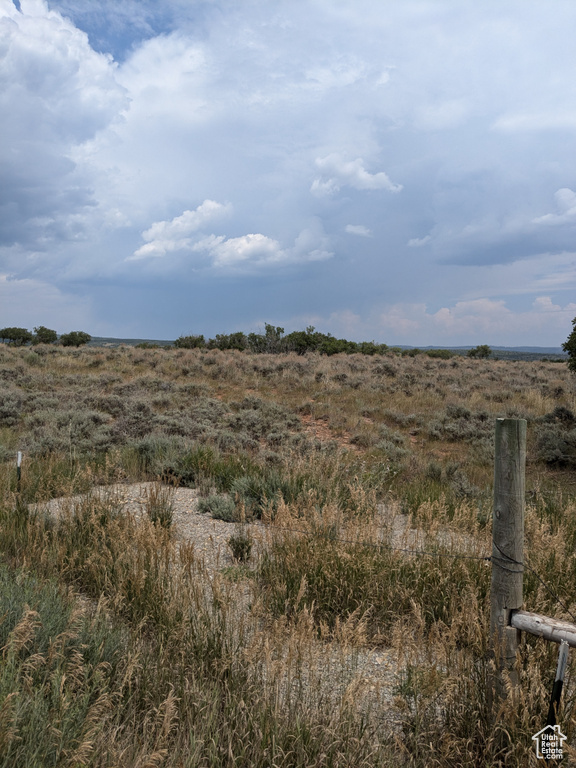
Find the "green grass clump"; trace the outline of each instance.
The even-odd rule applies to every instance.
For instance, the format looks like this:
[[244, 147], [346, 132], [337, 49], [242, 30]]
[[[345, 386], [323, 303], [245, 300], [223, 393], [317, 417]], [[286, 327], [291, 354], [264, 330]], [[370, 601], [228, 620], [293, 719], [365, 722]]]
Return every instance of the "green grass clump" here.
[[[354, 543], [346, 532], [328, 524], [304, 536], [281, 534], [274, 536], [270, 551], [263, 558], [258, 574], [263, 597], [272, 612], [291, 615], [297, 606], [306, 606], [312, 611], [318, 624], [332, 627], [354, 615], [366, 615], [370, 637], [376, 642], [389, 644], [392, 628], [399, 619], [412, 613], [414, 602], [422, 605], [422, 617], [428, 627], [439, 621], [448, 623], [472, 601], [482, 615], [486, 616], [490, 571], [481, 560], [460, 560], [449, 557], [407, 557], [401, 552], [394, 551], [386, 542], [380, 546], [371, 541]], [[431, 543], [430, 548], [441, 553], [443, 548]]]
[[30, 768], [51, 765], [89, 765], [97, 743], [102, 747], [102, 735], [114, 725], [115, 708], [122, 699], [122, 670], [127, 641], [126, 633], [113, 627], [101, 611], [79, 603], [51, 581], [42, 582], [22, 570], [12, 570], [3, 563], [0, 567], [0, 646], [2, 650], [2, 663], [0, 667], [0, 766]]

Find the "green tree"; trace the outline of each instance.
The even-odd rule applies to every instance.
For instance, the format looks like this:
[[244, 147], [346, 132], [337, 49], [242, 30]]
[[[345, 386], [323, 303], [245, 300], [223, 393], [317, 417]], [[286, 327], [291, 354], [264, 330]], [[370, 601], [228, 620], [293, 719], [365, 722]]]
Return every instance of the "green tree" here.
[[85, 332], [79, 331], [74, 331], [66, 334], [61, 335], [60, 339], [60, 343], [64, 346], [68, 347], [69, 346], [79, 347], [88, 343], [91, 339], [91, 335]]
[[235, 350], [242, 351], [246, 350], [248, 343], [247, 338], [243, 332], [240, 331], [229, 334], [217, 334], [215, 339], [210, 339], [206, 346], [211, 349], [215, 348], [222, 350], [234, 349]]
[[480, 345], [468, 351], [468, 356], [475, 358], [486, 359], [490, 357], [492, 353], [490, 346], [486, 345]]
[[284, 328], [265, 323], [265, 334], [249, 333], [247, 340], [248, 347], [254, 352], [259, 353], [278, 353], [286, 351], [286, 344], [283, 338]]
[[58, 336], [56, 331], [48, 328], [44, 326], [34, 327], [34, 335], [32, 339], [32, 345], [41, 344], [51, 344], [57, 341]]
[[203, 335], [189, 335], [187, 336], [180, 336], [174, 343], [174, 347], [184, 349], [203, 348], [206, 346], [205, 339]]
[[6, 342], [14, 346], [24, 346], [32, 341], [33, 335], [26, 328], [12, 327], [7, 327], [0, 330], [0, 339], [4, 342]]
[[566, 341], [562, 346], [563, 350], [568, 354], [568, 359], [567, 363], [570, 370], [576, 373], [576, 318], [572, 320], [573, 329]]
[[322, 341], [323, 334], [316, 332], [314, 326], [308, 326], [305, 331], [295, 331], [287, 335], [284, 339], [287, 350], [293, 351], [303, 356], [306, 352], [317, 350]]

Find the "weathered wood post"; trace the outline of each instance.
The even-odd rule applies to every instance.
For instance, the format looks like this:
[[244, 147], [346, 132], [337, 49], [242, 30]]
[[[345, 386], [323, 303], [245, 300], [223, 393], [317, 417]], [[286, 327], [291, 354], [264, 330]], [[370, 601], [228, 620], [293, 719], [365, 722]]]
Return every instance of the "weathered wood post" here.
[[521, 632], [510, 625], [511, 611], [521, 609], [523, 600], [523, 550], [524, 528], [526, 439], [526, 421], [522, 419], [497, 419], [495, 430], [495, 455], [491, 602], [490, 630], [496, 666], [496, 678], [493, 685], [494, 705], [504, 694], [503, 670], [507, 670], [513, 683], [517, 683], [514, 665]]

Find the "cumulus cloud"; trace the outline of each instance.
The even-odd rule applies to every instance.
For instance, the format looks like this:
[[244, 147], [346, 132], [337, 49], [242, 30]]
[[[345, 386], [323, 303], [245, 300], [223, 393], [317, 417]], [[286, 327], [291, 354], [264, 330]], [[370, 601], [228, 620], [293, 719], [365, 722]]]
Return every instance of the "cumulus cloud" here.
[[534, 219], [535, 224], [560, 225], [568, 223], [572, 224], [576, 224], [576, 194], [571, 188], [562, 188], [557, 191], [554, 196], [559, 213], [555, 214], [548, 214]]
[[319, 225], [315, 222], [303, 230], [296, 239], [293, 247], [284, 249], [278, 241], [259, 233], [230, 238], [212, 235], [201, 240], [193, 246], [192, 251], [208, 253], [212, 266], [218, 270], [226, 268], [241, 269], [245, 267], [253, 268], [321, 261], [331, 258], [335, 254], [328, 250], [328, 241]]
[[202, 240], [194, 246], [194, 251], [205, 251], [209, 253], [214, 267], [234, 267], [247, 262], [258, 265], [279, 263], [286, 260], [286, 253], [280, 246], [278, 241], [258, 233], [227, 239], [223, 236], [211, 236]]
[[186, 210], [179, 216], [169, 221], [162, 221], [156, 222], [149, 228], [142, 233], [143, 239], [147, 241], [144, 245], [137, 249], [128, 260], [138, 260], [146, 258], [156, 258], [164, 256], [170, 252], [190, 249], [194, 244], [192, 235], [209, 223], [231, 211], [231, 206], [221, 204], [215, 201], [207, 199], [194, 210]]
[[[172, 220], [156, 222], [141, 234], [147, 242], [135, 251], [126, 261], [138, 261], [161, 258], [178, 251], [208, 257], [208, 265], [218, 271], [228, 268], [238, 271], [245, 267], [260, 267], [318, 261], [330, 258], [335, 254], [329, 249], [329, 238], [325, 235], [321, 223], [314, 220], [298, 234], [292, 247], [283, 247], [278, 240], [260, 233], [252, 233], [234, 237], [218, 234], [202, 235], [201, 230], [206, 230], [208, 225], [232, 212], [232, 206], [218, 203], [212, 200], [206, 200], [194, 210], [187, 210]], [[205, 259], [197, 262], [197, 266], [207, 267]]]
[[[234, 293], [235, 324], [246, 324], [252, 315], [270, 320], [281, 305], [287, 313], [320, 314], [337, 329], [342, 306], [360, 317], [357, 331], [364, 339], [377, 335], [372, 318], [387, 296], [394, 304], [387, 319], [412, 329], [414, 344], [422, 344], [425, 332], [454, 340], [460, 318], [484, 316], [480, 306], [458, 306], [455, 300], [505, 299], [505, 305], [485, 305], [506, 331], [517, 316], [511, 302], [522, 293], [523, 307], [543, 295], [552, 297], [547, 310], [535, 305], [529, 312], [550, 319], [567, 315], [565, 292], [576, 285], [573, 181], [576, 171], [571, 132], [576, 120], [568, 102], [576, 56], [573, 38], [576, 4], [560, 3], [552, 15], [544, 3], [455, 4], [449, 0], [404, 0], [383, 13], [381, 0], [336, 3], [278, 0], [274, 5], [246, 0], [192, 3], [181, 0], [42, 0], [0, 1], [0, 164], [0, 270], [57, 286], [65, 297], [68, 279], [92, 297], [102, 295], [101, 314], [109, 318], [108, 287], [126, 279], [133, 288], [131, 323], [150, 322], [149, 291], [165, 290], [157, 312], [165, 318], [177, 312], [172, 285], [189, 274], [203, 285], [204, 319], [221, 332], [221, 305]], [[201, 201], [230, 201], [230, 210], [194, 208]], [[423, 301], [423, 313], [402, 312], [403, 301]], [[237, 284], [223, 275], [242, 276], [244, 310], [239, 309]], [[129, 315], [128, 303], [118, 302], [118, 318]], [[261, 291], [262, 275], [274, 290]], [[180, 313], [190, 311], [184, 297]]]
[[78, 216], [96, 207], [90, 177], [81, 171], [71, 158], [74, 148], [92, 138], [111, 123], [127, 103], [127, 92], [115, 81], [115, 67], [111, 59], [92, 50], [87, 35], [55, 11], [51, 11], [43, 0], [22, 0], [19, 11], [10, 0], [4, 0], [0, 6], [0, 108], [4, 117], [0, 124], [0, 162], [2, 166], [3, 183], [0, 192], [1, 245], [24, 243], [37, 250], [46, 250], [50, 244], [77, 238], [83, 226]]
[[370, 173], [365, 169], [363, 158], [358, 158], [351, 161], [346, 161], [337, 152], [322, 158], [317, 158], [314, 163], [321, 173], [320, 177], [314, 180], [311, 189], [312, 193], [318, 196], [331, 195], [337, 193], [342, 187], [346, 186], [359, 190], [386, 190], [392, 192], [398, 192], [402, 190], [402, 185], [393, 183], [385, 172]]
[[363, 225], [352, 225], [350, 224], [345, 227], [345, 231], [349, 234], [351, 234], [363, 237], [372, 237], [372, 231], [367, 227]]

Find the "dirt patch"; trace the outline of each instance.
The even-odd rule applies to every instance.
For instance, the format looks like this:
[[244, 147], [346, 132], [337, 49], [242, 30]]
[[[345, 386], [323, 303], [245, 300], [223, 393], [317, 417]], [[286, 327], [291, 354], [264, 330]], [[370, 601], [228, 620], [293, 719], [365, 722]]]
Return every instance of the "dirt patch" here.
[[351, 442], [351, 435], [347, 432], [337, 435], [333, 432], [323, 419], [316, 419], [310, 414], [303, 414], [301, 417], [304, 431], [308, 436], [321, 442], [336, 442], [339, 446], [359, 453], [359, 448]]

